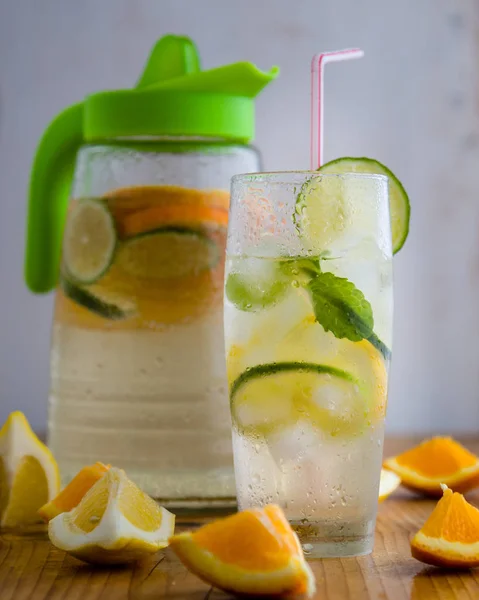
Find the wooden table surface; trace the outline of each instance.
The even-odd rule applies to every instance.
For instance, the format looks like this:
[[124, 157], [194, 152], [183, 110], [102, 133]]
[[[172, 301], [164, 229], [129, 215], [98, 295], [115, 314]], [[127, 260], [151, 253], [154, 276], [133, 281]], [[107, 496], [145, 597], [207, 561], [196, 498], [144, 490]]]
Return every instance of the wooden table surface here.
[[[217, 600], [229, 598], [226, 594], [212, 588], [188, 572], [168, 549], [133, 567], [119, 568], [93, 568], [59, 551], [50, 544], [44, 526], [39, 526], [22, 535], [7, 533], [0, 535], [0, 600], [141, 600], [167, 598], [179, 600]], [[401, 490], [380, 506], [377, 524], [375, 548], [372, 555], [358, 558], [310, 560], [317, 582], [317, 591], [315, 598], [319, 600], [434, 600], [475, 600], [479, 599], [479, 569], [461, 572], [442, 571], [422, 564], [410, 556], [409, 539], [422, 525], [434, 506], [434, 502], [423, 499]], [[386, 454], [390, 454], [412, 443], [408, 440], [389, 440]], [[479, 454], [479, 440], [465, 440], [465, 445]], [[468, 495], [469, 500], [479, 507], [479, 491]], [[183, 517], [178, 522], [178, 530], [190, 526]]]

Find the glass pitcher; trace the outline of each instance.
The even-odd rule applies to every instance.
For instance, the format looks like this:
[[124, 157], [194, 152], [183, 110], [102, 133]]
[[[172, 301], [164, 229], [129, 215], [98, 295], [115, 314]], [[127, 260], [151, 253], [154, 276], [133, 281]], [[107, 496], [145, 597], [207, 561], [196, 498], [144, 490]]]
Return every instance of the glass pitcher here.
[[156, 44], [136, 89], [98, 93], [61, 113], [51, 124], [40, 143], [32, 170], [25, 281], [33, 292], [45, 292], [57, 287], [52, 338], [48, 442], [58, 461], [65, 484], [86, 464], [99, 461], [122, 467], [144, 490], [168, 505], [201, 507], [235, 502], [230, 425], [223, 345], [222, 294], [230, 177], [237, 173], [258, 171], [259, 153], [246, 143], [254, 136], [254, 97], [278, 73], [276, 68], [265, 74], [247, 62], [201, 72], [195, 45], [189, 39], [166, 35]]

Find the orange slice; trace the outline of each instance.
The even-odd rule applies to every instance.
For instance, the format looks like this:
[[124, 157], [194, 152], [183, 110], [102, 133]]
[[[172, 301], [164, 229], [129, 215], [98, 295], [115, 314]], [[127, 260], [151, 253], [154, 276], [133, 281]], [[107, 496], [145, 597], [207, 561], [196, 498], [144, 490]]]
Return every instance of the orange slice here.
[[[133, 187], [115, 189], [105, 195], [106, 200], [118, 226], [119, 231], [123, 232], [124, 221], [131, 215], [154, 208], [163, 209], [170, 207], [181, 207], [185, 214], [196, 207], [209, 208], [222, 211], [227, 216], [229, 205], [229, 192], [225, 190], [213, 189], [200, 190], [175, 186], [137, 186]], [[224, 214], [220, 222], [224, 224]], [[182, 219], [183, 224], [187, 216]]]
[[479, 486], [479, 458], [450, 437], [435, 437], [395, 457], [388, 459], [384, 462], [384, 467], [394, 472], [401, 478], [402, 484], [411, 489], [435, 497], [441, 496], [441, 483], [445, 484], [454, 491], [463, 492]]
[[122, 223], [121, 232], [124, 237], [132, 237], [168, 225], [182, 225], [186, 224], [192, 226], [206, 224], [221, 225], [226, 227], [228, 222], [228, 212], [220, 208], [197, 205], [193, 206], [172, 205], [170, 206], [155, 206], [136, 212], [125, 217]]
[[269, 505], [262, 508], [250, 509], [201, 527], [195, 532], [185, 532], [170, 538], [170, 546], [189, 570], [208, 583], [225, 591], [237, 594], [284, 596], [292, 594], [305, 594], [308, 598], [315, 592], [314, 576], [305, 560], [297, 537], [291, 528], [281, 509], [275, 505]]
[[111, 465], [104, 465], [101, 461], [92, 465], [84, 467], [60, 493], [52, 500], [41, 507], [38, 512], [44, 521], [48, 522], [59, 514], [70, 511], [79, 504], [85, 494], [109, 469]]
[[467, 502], [462, 494], [456, 493], [443, 484], [443, 496], [424, 525], [411, 541], [411, 548], [412, 556], [422, 562], [439, 567], [468, 568], [479, 566], [479, 510]]

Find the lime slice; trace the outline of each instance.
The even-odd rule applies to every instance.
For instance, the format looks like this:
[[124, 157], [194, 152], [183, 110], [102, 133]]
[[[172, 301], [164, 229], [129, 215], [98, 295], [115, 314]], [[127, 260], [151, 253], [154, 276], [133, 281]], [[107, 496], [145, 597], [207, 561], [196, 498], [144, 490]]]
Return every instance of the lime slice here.
[[[359, 158], [345, 157], [339, 158], [323, 165], [319, 170], [321, 173], [330, 174], [360, 173], [386, 175], [389, 179], [389, 196], [393, 254], [397, 253], [403, 246], [407, 237], [409, 229], [410, 211], [410, 205], [408, 196], [403, 186], [396, 176], [385, 165], [374, 159], [363, 157]], [[321, 213], [323, 202], [322, 200], [311, 217], [317, 223], [334, 216], [335, 214]], [[340, 208], [338, 208], [336, 218], [341, 219]], [[329, 185], [333, 187], [338, 184], [330, 183]], [[340, 220], [336, 226], [340, 226]], [[317, 217], [313, 217], [316, 213]]]
[[109, 320], [121, 320], [133, 317], [136, 311], [136, 306], [132, 301], [118, 295], [104, 291], [102, 295], [100, 292], [94, 294], [66, 278], [62, 277], [59, 281], [65, 295], [73, 301], [95, 314]]
[[71, 277], [81, 284], [92, 284], [103, 276], [111, 265], [114, 257], [117, 242], [117, 238], [114, 220], [107, 206], [102, 200], [94, 199], [83, 199], [78, 202], [69, 215], [66, 223], [63, 244], [63, 258], [65, 267]]
[[283, 297], [292, 280], [291, 276], [282, 268], [281, 262], [265, 258], [243, 257], [231, 258], [228, 265], [230, 271], [227, 277], [225, 288], [226, 298], [240, 310], [253, 312], [261, 310], [274, 305]]
[[180, 227], [165, 227], [130, 238], [117, 250], [117, 264], [119, 268], [130, 275], [147, 279], [155, 279], [178, 278], [196, 275], [215, 266], [218, 262], [220, 257], [217, 245], [202, 232]]
[[351, 436], [360, 434], [369, 423], [369, 411], [360, 385], [356, 378], [346, 371], [328, 365], [303, 362], [279, 362], [254, 366], [244, 371], [233, 383], [230, 390], [230, 400], [234, 425], [240, 433], [254, 437], [260, 435], [267, 436], [280, 429], [292, 426], [301, 420], [309, 422], [316, 428], [332, 436]]

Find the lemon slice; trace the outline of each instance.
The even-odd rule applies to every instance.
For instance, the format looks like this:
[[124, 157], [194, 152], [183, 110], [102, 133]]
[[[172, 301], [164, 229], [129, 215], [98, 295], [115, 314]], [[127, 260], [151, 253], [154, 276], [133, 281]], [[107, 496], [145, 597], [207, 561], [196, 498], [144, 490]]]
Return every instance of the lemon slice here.
[[106, 203], [98, 199], [82, 199], [76, 204], [68, 216], [63, 241], [63, 259], [67, 272], [78, 282], [84, 284], [94, 283], [104, 275], [113, 262], [117, 241], [117, 237], [114, 219], [108, 208]]
[[53, 545], [86, 562], [104, 564], [121, 564], [136, 561], [167, 546], [169, 536], [173, 535], [175, 518], [173, 514], [160, 506], [128, 479], [124, 471], [112, 467], [85, 495], [76, 508], [69, 512], [60, 514], [49, 522], [48, 534]]
[[386, 469], [381, 469], [380, 481], [379, 494], [379, 502], [383, 501], [388, 497], [397, 489], [401, 482], [401, 480], [398, 475]]
[[330, 361], [331, 366], [341, 369], [348, 369], [360, 384], [363, 392], [367, 399], [368, 420], [373, 423], [384, 418], [386, 413], [387, 403], [388, 373], [386, 363], [380, 351], [367, 340], [363, 340], [359, 342], [352, 342], [348, 340], [341, 340], [337, 354]]
[[58, 467], [52, 453], [35, 435], [22, 412], [12, 412], [0, 431], [0, 527], [15, 528], [25, 526], [39, 521], [38, 509], [57, 495], [60, 488], [60, 479]]
[[298, 321], [275, 347], [276, 353], [274, 358], [278, 361], [286, 361], [294, 358], [300, 361], [308, 361], [324, 364], [350, 373], [360, 384], [363, 393], [366, 399], [365, 407], [368, 412], [368, 418], [373, 422], [383, 418], [385, 414], [387, 401], [387, 386], [388, 382], [387, 363], [381, 351], [376, 348], [368, 339], [355, 342], [345, 339], [338, 340], [332, 333], [326, 333], [321, 326], [315, 319], [315, 315], [311, 314]]

